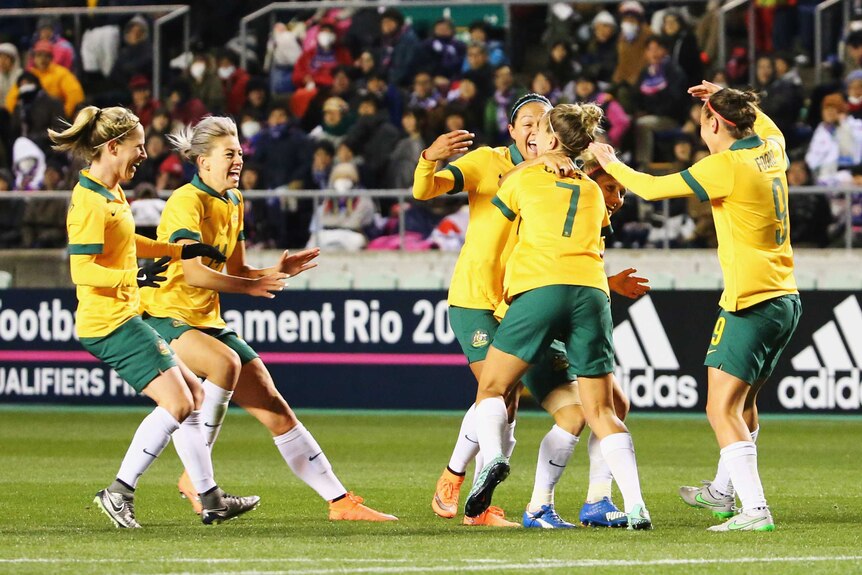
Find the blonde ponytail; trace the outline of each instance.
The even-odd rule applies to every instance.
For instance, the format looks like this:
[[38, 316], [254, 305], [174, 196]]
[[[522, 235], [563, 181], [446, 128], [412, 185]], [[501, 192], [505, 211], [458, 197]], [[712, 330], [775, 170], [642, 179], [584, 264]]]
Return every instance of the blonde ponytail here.
[[88, 162], [99, 156], [103, 146], [112, 140], [121, 140], [140, 123], [138, 117], [128, 109], [121, 107], [112, 107], [101, 109], [95, 106], [87, 106], [78, 112], [72, 124], [60, 132], [49, 129], [48, 134], [55, 150], [63, 152], [68, 152]]

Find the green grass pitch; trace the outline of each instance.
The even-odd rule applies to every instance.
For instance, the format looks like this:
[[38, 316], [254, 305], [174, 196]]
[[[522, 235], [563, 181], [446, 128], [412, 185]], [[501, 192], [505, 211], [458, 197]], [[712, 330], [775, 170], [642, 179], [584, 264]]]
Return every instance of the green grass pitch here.
[[[144, 409], [103, 409], [10, 408], [0, 410], [0, 574], [131, 574], [422, 573], [718, 573], [725, 574], [862, 573], [860, 478], [862, 474], [862, 418], [764, 418], [759, 442], [761, 474], [777, 525], [775, 533], [705, 533], [714, 522], [707, 512], [686, 507], [675, 494], [679, 485], [711, 477], [718, 452], [704, 416], [632, 416], [631, 421], [645, 495], [656, 529], [651, 532], [585, 529], [559, 531], [471, 528], [434, 516], [429, 505], [436, 479], [445, 464], [459, 424], [458, 414], [300, 411], [300, 417], [322, 445], [342, 481], [374, 507], [400, 516], [400, 522], [389, 524], [332, 523], [326, 519], [326, 505], [288, 471], [263, 428], [242, 412], [231, 412], [214, 454], [218, 482], [231, 492], [262, 496], [260, 509], [228, 524], [203, 527], [174, 489], [181, 465], [170, 446], [144, 477], [138, 488], [137, 511], [144, 530], [116, 530], [91, 502], [94, 493], [111, 480]], [[551, 422], [547, 417], [524, 413], [519, 422], [511, 477], [498, 489], [494, 502], [518, 519], [529, 498], [538, 444]], [[557, 509], [564, 518], [576, 519], [587, 485], [586, 444], [579, 445], [557, 492]]]

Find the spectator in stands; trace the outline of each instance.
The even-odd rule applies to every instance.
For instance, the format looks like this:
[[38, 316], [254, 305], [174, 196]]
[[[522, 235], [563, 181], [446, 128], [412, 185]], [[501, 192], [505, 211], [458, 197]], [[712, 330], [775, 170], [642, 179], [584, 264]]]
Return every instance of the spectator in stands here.
[[[42, 41], [50, 42], [52, 46], [52, 58], [54, 63], [71, 71], [75, 63], [75, 51], [72, 43], [62, 36], [62, 28], [58, 19], [50, 16], [40, 17], [37, 23], [33, 44]], [[34, 64], [32, 61], [28, 63], [31, 68]]]
[[269, 90], [274, 94], [283, 94], [293, 92], [295, 88], [292, 78], [295, 65], [302, 53], [302, 48], [300, 39], [305, 29], [303, 24], [296, 22], [285, 23], [278, 22], [274, 26], [267, 45], [267, 50], [264, 62], [264, 69], [269, 72]]
[[408, 97], [407, 104], [407, 108], [420, 108], [430, 112], [446, 101], [435, 90], [430, 73], [423, 71], [418, 71], [414, 77], [413, 82], [413, 88]]
[[327, 22], [320, 24], [316, 39], [316, 44], [312, 47], [304, 50], [295, 66], [293, 74], [293, 82], [296, 89], [292, 102], [293, 111], [297, 117], [302, 117], [308, 104], [320, 89], [329, 88], [333, 82], [333, 72], [337, 66], [351, 66], [353, 61], [348, 50], [339, 42], [334, 25]]
[[166, 201], [158, 197], [157, 192], [153, 184], [147, 181], [139, 184], [134, 187], [134, 199], [131, 203], [131, 211], [135, 224], [135, 233], [142, 235], [155, 240], [157, 237], [157, 226], [159, 225], [161, 214], [165, 207]]
[[147, 154], [147, 158], [141, 162], [137, 169], [132, 182], [133, 187], [143, 183], [156, 184], [158, 180], [159, 170], [163, 162], [167, 159], [171, 152], [165, 135], [157, 132], [151, 132], [146, 137], [145, 147]]
[[160, 107], [154, 112], [151, 123], [146, 132], [147, 135], [154, 133], [165, 135], [171, 132], [173, 128], [172, 123], [173, 122], [171, 113], [166, 107]]
[[358, 89], [357, 93], [360, 99], [355, 99], [355, 107], [358, 107], [358, 103], [362, 96], [369, 94], [377, 97], [380, 103], [387, 114], [387, 119], [393, 126], [400, 125], [401, 118], [403, 110], [405, 95], [403, 91], [396, 86], [387, 83], [386, 75], [379, 72], [373, 72], [368, 78], [364, 89]]
[[152, 92], [149, 79], [145, 76], [140, 74], [133, 77], [129, 83], [128, 87], [131, 93], [132, 99], [130, 108], [134, 114], [138, 117], [142, 126], [146, 129], [151, 125], [154, 114], [161, 106], [159, 101], [152, 98]]
[[223, 110], [226, 102], [224, 90], [216, 70], [215, 61], [212, 55], [206, 51], [197, 51], [188, 69], [190, 79], [189, 84], [191, 97], [201, 101], [208, 112], [218, 114]]
[[380, 15], [380, 29], [381, 33], [379, 54], [376, 59], [379, 63], [380, 69], [386, 73], [389, 83], [398, 87], [407, 87], [413, 75], [413, 68], [420, 43], [415, 33], [410, 26], [405, 24], [404, 16], [397, 8], [389, 7]]
[[[718, 53], [718, 41], [721, 31], [718, 21], [718, 15], [721, 3], [721, 0], [707, 0], [706, 7], [704, 14], [700, 18], [695, 27], [695, 32], [700, 48], [706, 56], [706, 61], [712, 63], [716, 62]], [[725, 63], [717, 63], [719, 66]]]
[[574, 59], [571, 44], [567, 41], [561, 40], [556, 42], [550, 47], [548, 57], [547, 65], [547, 70], [555, 80], [557, 86], [561, 88], [566, 86], [577, 77], [581, 70], [580, 64]]
[[844, 43], [845, 47], [844, 62], [846, 69], [850, 71], [858, 69], [862, 69], [862, 30], [855, 30], [848, 35]]
[[666, 48], [659, 37], [653, 36], [647, 41], [645, 56], [646, 64], [642, 69], [637, 85], [637, 109], [641, 115], [636, 120], [636, 146], [635, 161], [642, 166], [654, 161], [654, 140], [656, 131], [670, 131], [678, 129], [687, 110], [689, 101], [686, 92], [686, 80], [683, 71], [671, 61]]
[[[791, 231], [791, 240], [794, 246], [805, 247], [827, 247], [829, 243], [829, 230], [833, 222], [832, 213], [828, 197], [821, 194], [794, 194], [788, 204], [789, 217], [792, 222]], [[809, 186], [813, 184], [810, 171], [804, 160], [797, 158], [791, 161], [787, 171], [787, 181], [789, 187]]]
[[[506, 145], [512, 140], [508, 130], [509, 122], [509, 113], [513, 104], [525, 92], [515, 87], [513, 74], [509, 65], [501, 65], [495, 72], [494, 80], [495, 90], [493, 97], [486, 102], [484, 118], [484, 136], [489, 146], [501, 146]], [[432, 133], [439, 133], [438, 129]]]
[[371, 50], [364, 50], [354, 62], [354, 67], [359, 71], [360, 78], [364, 78], [372, 72], [377, 70], [377, 63], [374, 55]]
[[612, 95], [599, 89], [597, 79], [590, 73], [582, 73], [580, 77], [569, 85], [564, 92], [564, 98], [570, 102], [597, 104], [604, 112], [604, 118], [602, 124], [602, 128], [605, 132], [609, 143], [619, 150], [622, 146], [623, 140], [631, 125], [631, 118]]
[[696, 37], [690, 28], [686, 19], [680, 10], [673, 8], [668, 8], [664, 14], [661, 30], [661, 37], [664, 43], [668, 48], [671, 61], [684, 72], [686, 79], [690, 82], [694, 82], [703, 78], [703, 65]]
[[21, 246], [21, 226], [26, 205], [26, 201], [21, 199], [8, 199], [3, 197], [3, 192], [10, 191], [13, 189], [14, 176], [7, 168], [0, 168], [0, 249], [16, 248]]
[[486, 102], [479, 98], [475, 84], [470, 80], [465, 78], [458, 83], [457, 88], [451, 91], [449, 95], [449, 102], [446, 109], [453, 110], [458, 110], [462, 115], [466, 123], [466, 129], [476, 134], [480, 141], [485, 140], [482, 132], [484, 117], [484, 109]]
[[425, 148], [427, 144], [424, 137], [426, 112], [421, 109], [407, 109], [403, 115], [401, 125], [405, 135], [396, 145], [390, 158], [386, 182], [386, 187], [396, 189], [409, 189], [413, 183], [413, 175], [419, 156]]
[[246, 102], [246, 90], [250, 77], [247, 71], [239, 66], [239, 58], [235, 51], [224, 49], [219, 54], [217, 64], [217, 74], [221, 82], [226, 104], [225, 109], [228, 115], [236, 117], [244, 107]]
[[845, 80], [847, 97], [848, 110], [848, 114], [858, 119], [862, 119], [862, 70], [854, 70], [848, 74]]
[[346, 102], [340, 98], [336, 97], [331, 97], [326, 100], [323, 107], [323, 121], [309, 133], [309, 136], [317, 142], [328, 141], [335, 148], [344, 140], [352, 123], [352, 119], [349, 113], [349, 108]]
[[181, 158], [175, 153], [171, 153], [160, 163], [156, 183], [156, 188], [160, 190], [173, 190], [185, 183], [189, 179], [185, 177], [183, 164]]
[[354, 101], [357, 90], [350, 76], [350, 68], [346, 66], [338, 66], [333, 71], [333, 83], [329, 89], [321, 89], [310, 102], [304, 116], [299, 120], [303, 130], [310, 131], [322, 122], [323, 118], [322, 108], [328, 98], [333, 97], [338, 97], [350, 104]]
[[376, 209], [372, 199], [363, 195], [349, 195], [361, 188], [358, 171], [354, 165], [349, 163], [340, 163], [333, 167], [330, 178], [329, 189], [335, 192], [336, 196], [325, 199], [316, 212], [309, 227], [311, 235], [308, 247], [318, 246], [324, 249], [351, 251], [360, 251], [368, 242], [363, 230], [373, 222]]
[[537, 71], [532, 77], [530, 84], [530, 91], [537, 94], [544, 96], [555, 105], [558, 103], [561, 95], [561, 90], [555, 79], [549, 71]]
[[383, 187], [390, 154], [400, 138], [399, 130], [388, 121], [385, 113], [381, 109], [380, 101], [376, 96], [369, 94], [362, 97], [358, 106], [358, 112], [359, 116], [355, 124], [349, 130], [344, 143], [356, 154], [363, 158], [363, 182], [366, 188], [375, 189]]
[[[33, 48], [34, 65], [29, 71], [38, 78], [42, 88], [48, 95], [59, 100], [63, 104], [64, 114], [67, 118], [71, 118], [76, 108], [84, 99], [84, 92], [78, 79], [67, 69], [53, 62], [53, 47], [49, 40], [39, 40]], [[14, 111], [18, 100], [18, 86], [13, 86], [7, 95], [6, 102], [7, 109], [10, 113]]]
[[757, 57], [755, 65], [755, 82], [754, 87], [760, 94], [762, 99], [775, 79], [775, 75], [774, 64], [771, 56], [763, 54]]
[[609, 11], [602, 10], [594, 17], [591, 26], [591, 36], [580, 59], [583, 69], [594, 76], [598, 82], [609, 85], [613, 82], [613, 77], [617, 67], [618, 42], [617, 33], [617, 22]]
[[[186, 126], [196, 123], [204, 116], [210, 112], [202, 100], [192, 94], [192, 89], [189, 81], [183, 78], [177, 78], [171, 85], [167, 100], [171, 110], [171, 120]], [[206, 66], [202, 61], [197, 63]]]
[[[484, 45], [486, 49], [488, 62], [491, 67], [495, 68], [508, 63], [508, 58], [506, 54], [504, 44], [499, 40], [490, 37], [490, 30], [488, 25], [482, 21], [474, 21], [469, 27], [470, 42]], [[467, 70], [469, 66], [469, 62], [465, 61], [463, 71]]]
[[862, 163], [862, 121], [847, 115], [847, 104], [841, 94], [834, 94], [824, 97], [821, 108], [822, 120], [815, 130], [806, 154], [805, 159], [817, 182], [827, 182], [840, 170]]
[[785, 54], [776, 54], [773, 58], [776, 78], [766, 91], [766, 96], [761, 102], [762, 109], [776, 124], [785, 136], [789, 150], [800, 144], [796, 126], [802, 108], [804, 104], [804, 96], [802, 84], [792, 56]]
[[123, 43], [119, 50], [111, 75], [113, 80], [120, 86], [126, 85], [135, 76], [142, 75], [148, 78], [152, 73], [153, 65], [152, 61], [153, 55], [153, 47], [149, 35], [149, 23], [143, 15], [135, 15], [125, 25], [123, 31]]
[[335, 148], [330, 141], [324, 140], [320, 140], [315, 145], [310, 174], [310, 179], [306, 187], [309, 189], [328, 189], [330, 180], [330, 175], [335, 162]]
[[[39, 248], [60, 247], [66, 243], [65, 220], [69, 202], [63, 199], [32, 199], [27, 201], [21, 223], [22, 248]], [[13, 156], [15, 176], [15, 191], [32, 191], [42, 189], [46, 170], [46, 160], [44, 152], [34, 143], [26, 138], [17, 138], [13, 148]]]
[[466, 68], [461, 77], [471, 80], [475, 84], [479, 98], [483, 103], [494, 93], [494, 71], [488, 61], [488, 54], [484, 44], [476, 43], [472, 43], [467, 47], [466, 64]]
[[444, 18], [435, 22], [431, 36], [422, 43], [418, 55], [417, 67], [434, 75], [440, 75], [451, 79], [458, 77], [463, 65], [466, 54], [466, 45], [456, 38], [454, 25], [451, 20]]
[[18, 79], [16, 87], [18, 91], [17, 103], [11, 115], [10, 130], [11, 138], [25, 137], [31, 140], [44, 151], [49, 151], [50, 145], [47, 135], [48, 128], [59, 128], [59, 119], [65, 115], [63, 107], [60, 101], [53, 98], [44, 91], [37, 76], [30, 71], [21, 73]]
[[0, 43], [0, 102], [5, 102], [8, 93], [12, 87], [16, 85], [19, 76], [21, 75], [22, 71], [19, 61], [19, 54], [17, 48], [12, 43]]
[[261, 183], [264, 188], [273, 189], [282, 186], [287, 186], [294, 189], [301, 189], [307, 177], [311, 162], [310, 139], [290, 117], [288, 108], [284, 103], [276, 102], [271, 105], [266, 128], [256, 137], [254, 145], [254, 159], [261, 167]]
[[266, 122], [269, 100], [269, 93], [266, 82], [259, 78], [251, 77], [246, 85], [246, 96], [245, 103], [239, 114], [249, 116], [260, 122]]
[[651, 29], [645, 22], [645, 12], [643, 6], [636, 0], [626, 0], [619, 6], [620, 30], [617, 46], [617, 65], [611, 81], [616, 84], [626, 84], [632, 87], [638, 85], [643, 65], [643, 57], [647, 47], [647, 41], [654, 35]]

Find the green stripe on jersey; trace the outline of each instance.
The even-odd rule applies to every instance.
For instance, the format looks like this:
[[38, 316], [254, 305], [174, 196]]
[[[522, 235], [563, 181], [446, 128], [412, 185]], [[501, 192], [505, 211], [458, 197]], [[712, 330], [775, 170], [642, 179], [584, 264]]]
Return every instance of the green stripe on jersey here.
[[700, 201], [709, 201], [709, 197], [706, 191], [697, 180], [693, 177], [688, 169], [681, 171], [680, 174], [685, 182], [693, 191]]
[[70, 255], [94, 255], [103, 253], [103, 244], [68, 244], [68, 251]]
[[491, 201], [493, 205], [497, 207], [509, 221], [514, 221], [517, 215], [507, 206], [504, 203], [498, 196], [494, 196], [494, 197]]

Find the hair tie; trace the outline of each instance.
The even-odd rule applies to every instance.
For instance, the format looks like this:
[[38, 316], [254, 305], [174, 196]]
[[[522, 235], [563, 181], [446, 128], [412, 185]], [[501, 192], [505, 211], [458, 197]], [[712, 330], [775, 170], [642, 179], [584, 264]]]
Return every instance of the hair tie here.
[[713, 115], [717, 117], [726, 123], [731, 126], [736, 127], [737, 125], [736, 123], [729, 120], [716, 111], [709, 100], [707, 100], [706, 104], [708, 108], [713, 114]]

